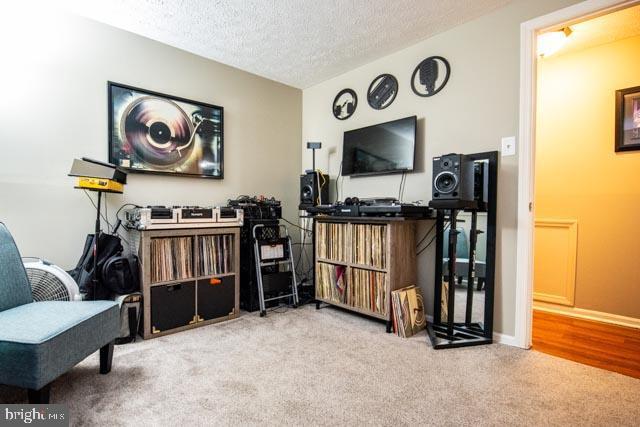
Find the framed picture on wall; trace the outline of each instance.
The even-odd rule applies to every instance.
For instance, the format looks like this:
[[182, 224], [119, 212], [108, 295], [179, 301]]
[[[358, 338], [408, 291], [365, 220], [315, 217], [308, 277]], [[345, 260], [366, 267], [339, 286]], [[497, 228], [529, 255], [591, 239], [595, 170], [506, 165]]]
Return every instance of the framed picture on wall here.
[[109, 161], [114, 164], [129, 171], [134, 172], [213, 178], [223, 179], [223, 107], [199, 102], [108, 81], [109, 147]]
[[640, 86], [616, 90], [616, 107], [615, 152], [623, 151], [640, 150]]

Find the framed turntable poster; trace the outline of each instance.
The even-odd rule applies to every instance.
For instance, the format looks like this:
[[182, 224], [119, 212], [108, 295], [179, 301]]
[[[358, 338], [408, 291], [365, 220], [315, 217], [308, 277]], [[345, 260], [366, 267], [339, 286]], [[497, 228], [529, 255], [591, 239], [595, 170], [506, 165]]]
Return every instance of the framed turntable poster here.
[[166, 174], [223, 179], [223, 107], [194, 101], [108, 81], [109, 147], [109, 161], [122, 168], [132, 172]]

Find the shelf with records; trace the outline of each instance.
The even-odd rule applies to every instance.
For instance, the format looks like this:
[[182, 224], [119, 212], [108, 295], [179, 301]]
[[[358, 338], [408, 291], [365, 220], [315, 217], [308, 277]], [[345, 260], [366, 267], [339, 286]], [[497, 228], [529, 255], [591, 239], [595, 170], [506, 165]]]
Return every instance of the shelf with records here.
[[349, 286], [347, 290], [346, 304], [369, 311], [376, 314], [388, 315], [388, 294], [387, 277], [386, 273], [356, 268], [351, 268], [350, 273]]
[[379, 269], [386, 269], [386, 241], [387, 225], [363, 224], [352, 224], [352, 262], [364, 266], [370, 266]]
[[192, 278], [194, 276], [193, 265], [193, 238], [190, 236], [178, 237], [153, 238], [150, 242], [151, 283], [178, 281], [179, 280]]
[[346, 295], [345, 291], [347, 287], [347, 266], [331, 264], [323, 262], [318, 262], [316, 272], [317, 277], [316, 282], [316, 297], [341, 303], [346, 303]]
[[209, 228], [140, 230], [132, 238], [132, 243], [137, 250], [141, 268], [141, 285], [143, 296], [143, 335], [145, 339], [152, 338], [237, 317], [239, 313], [239, 275], [237, 270], [240, 265], [238, 241], [240, 237], [239, 226]]
[[317, 263], [316, 298], [333, 304], [355, 308], [359, 311], [379, 317], [387, 317], [388, 309], [388, 289], [386, 273], [349, 267], [321, 262]]
[[233, 235], [229, 234], [222, 234], [220, 235], [204, 235], [198, 236], [198, 265], [199, 263], [198, 273], [203, 276], [226, 274], [233, 270]]
[[336, 219], [328, 217], [315, 219], [316, 235], [315, 248], [316, 300], [387, 321], [387, 330], [391, 331], [391, 291], [416, 283], [415, 221], [379, 220], [374, 223], [363, 219]]
[[350, 230], [349, 224], [343, 223], [334, 223], [318, 222], [316, 226], [317, 257], [337, 261], [347, 261], [348, 252], [346, 244]]

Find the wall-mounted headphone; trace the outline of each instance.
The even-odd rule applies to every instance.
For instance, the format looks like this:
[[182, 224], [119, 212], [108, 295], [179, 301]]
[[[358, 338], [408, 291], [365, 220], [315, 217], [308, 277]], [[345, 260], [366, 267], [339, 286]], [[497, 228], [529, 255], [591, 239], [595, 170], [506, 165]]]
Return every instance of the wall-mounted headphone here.
[[339, 120], [345, 120], [353, 115], [357, 107], [357, 96], [354, 90], [347, 88], [342, 90], [338, 93], [334, 99], [333, 104], [333, 116]]

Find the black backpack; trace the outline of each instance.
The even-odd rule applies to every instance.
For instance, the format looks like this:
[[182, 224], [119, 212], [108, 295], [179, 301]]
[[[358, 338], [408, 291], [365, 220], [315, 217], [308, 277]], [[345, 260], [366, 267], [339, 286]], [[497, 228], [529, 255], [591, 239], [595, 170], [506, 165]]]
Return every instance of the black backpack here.
[[98, 243], [97, 270], [98, 286], [94, 290], [93, 277], [93, 254], [94, 234], [87, 235], [82, 255], [74, 269], [68, 272], [77, 283], [81, 292], [85, 294], [85, 299], [110, 299], [111, 295], [111, 290], [102, 284], [102, 276], [101, 272], [107, 260], [114, 256], [119, 256], [123, 251], [123, 249], [120, 238], [116, 235], [100, 233]]
[[119, 295], [129, 294], [139, 290], [139, 261], [137, 256], [133, 255], [129, 257], [119, 254], [111, 257], [106, 260], [101, 271], [101, 282], [102, 286], [108, 289], [112, 292]]

